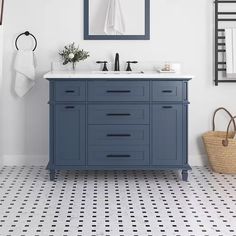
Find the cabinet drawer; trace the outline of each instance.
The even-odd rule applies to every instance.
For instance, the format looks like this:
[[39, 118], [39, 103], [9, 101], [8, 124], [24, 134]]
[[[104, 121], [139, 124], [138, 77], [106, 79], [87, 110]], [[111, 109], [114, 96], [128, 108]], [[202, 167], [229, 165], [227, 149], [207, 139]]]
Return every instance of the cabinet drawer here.
[[182, 101], [183, 99], [183, 85], [182, 81], [153, 81], [152, 92], [152, 100], [155, 101]]
[[149, 146], [134, 146], [130, 147], [110, 146], [102, 146], [98, 147], [94, 146], [89, 146], [88, 151], [88, 164], [91, 165], [97, 165], [102, 166], [100, 165], [108, 166], [113, 165], [120, 166], [125, 165], [123, 166], [130, 165], [136, 166], [139, 165], [149, 165]]
[[56, 82], [55, 87], [55, 97], [56, 101], [85, 101], [85, 89], [85, 81], [59, 81], [61, 82]]
[[88, 123], [91, 124], [105, 124], [103, 125], [112, 124], [149, 124], [149, 105], [89, 105], [88, 108]]
[[89, 125], [88, 130], [88, 144], [91, 145], [144, 145], [148, 145], [149, 141], [149, 126], [147, 125]]
[[147, 81], [89, 81], [88, 84], [88, 100], [91, 101], [149, 101], [149, 82]]

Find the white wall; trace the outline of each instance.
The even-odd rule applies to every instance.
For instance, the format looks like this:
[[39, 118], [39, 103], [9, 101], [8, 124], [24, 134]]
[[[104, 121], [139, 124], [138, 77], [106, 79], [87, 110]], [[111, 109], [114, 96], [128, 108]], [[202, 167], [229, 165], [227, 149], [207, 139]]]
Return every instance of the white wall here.
[[[1, 131], [2, 117], [2, 111], [3, 113], [2, 106], [2, 78], [3, 80], [2, 73], [3, 53], [3, 28], [4, 27], [0, 26], [0, 158], [3, 154], [3, 146], [2, 146], [3, 144], [2, 139], [3, 135]], [[1, 158], [0, 160], [0, 165], [1, 163]]]
[[[4, 38], [3, 93], [2, 108], [3, 113], [1, 126], [3, 151], [2, 164], [45, 164], [48, 153], [48, 84], [41, 76], [50, 69], [50, 61], [58, 60], [57, 51], [66, 44], [74, 41], [80, 43], [81, 47], [91, 52], [91, 58], [84, 65], [95, 65], [94, 61], [98, 59], [112, 59], [115, 52], [119, 52], [122, 60], [135, 59], [139, 61], [178, 61], [183, 64], [185, 72], [197, 76], [190, 83], [190, 96], [189, 151], [190, 163], [194, 165], [202, 164], [202, 160], [205, 160], [201, 139], [201, 134], [210, 129], [212, 112], [217, 106], [225, 106], [236, 114], [236, 84], [222, 84], [218, 87], [213, 87], [213, 70], [212, 66], [213, 60], [213, 6], [212, 1], [200, 0], [151, 0], [151, 41], [83, 41], [83, 0], [5, 0], [4, 25]], [[14, 77], [12, 70], [13, 58], [15, 52], [14, 41], [16, 35], [28, 29], [37, 37], [39, 44], [37, 49], [38, 67], [38, 80], [34, 89], [23, 99], [16, 98], [12, 92], [12, 85]], [[220, 125], [225, 125], [224, 119]]]

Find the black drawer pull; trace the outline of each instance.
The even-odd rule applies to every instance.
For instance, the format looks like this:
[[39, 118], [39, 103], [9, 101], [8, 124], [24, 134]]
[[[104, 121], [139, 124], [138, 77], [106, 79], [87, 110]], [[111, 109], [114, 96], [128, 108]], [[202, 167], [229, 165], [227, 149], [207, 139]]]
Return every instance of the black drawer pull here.
[[75, 93], [75, 90], [67, 90], [64, 92], [69, 93]]
[[108, 113], [105, 115], [110, 116], [129, 116], [132, 114], [128, 113]]
[[162, 93], [172, 93], [174, 91], [170, 90], [162, 90]]
[[74, 109], [76, 107], [74, 106], [65, 106], [65, 109]]
[[170, 106], [162, 106], [162, 108], [166, 109], [170, 109], [174, 107]]
[[122, 155], [116, 154], [118, 155], [113, 154], [109, 154], [111, 155], [107, 155], [106, 157], [111, 158], [128, 158], [132, 156], [130, 155]]
[[110, 93], [129, 93], [132, 91], [130, 90], [108, 90], [105, 92]]
[[129, 137], [132, 135], [130, 134], [107, 134], [107, 137]]

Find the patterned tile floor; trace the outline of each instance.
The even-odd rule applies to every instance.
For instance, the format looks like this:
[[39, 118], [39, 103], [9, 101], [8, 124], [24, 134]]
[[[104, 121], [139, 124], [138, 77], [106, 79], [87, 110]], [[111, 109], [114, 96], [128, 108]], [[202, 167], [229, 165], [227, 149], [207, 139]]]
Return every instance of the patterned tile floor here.
[[48, 179], [48, 172], [42, 167], [27, 167], [0, 167], [0, 236], [22, 236], [32, 236], [40, 235], [51, 236], [151, 236], [169, 236], [173, 235], [188, 236], [199, 236], [203, 235], [218, 236], [236, 236], [236, 175], [222, 175], [211, 172], [209, 168], [205, 167], [194, 168], [190, 173], [189, 182], [182, 182], [178, 173], [174, 171], [69, 171], [57, 173], [56, 181], [51, 183]]

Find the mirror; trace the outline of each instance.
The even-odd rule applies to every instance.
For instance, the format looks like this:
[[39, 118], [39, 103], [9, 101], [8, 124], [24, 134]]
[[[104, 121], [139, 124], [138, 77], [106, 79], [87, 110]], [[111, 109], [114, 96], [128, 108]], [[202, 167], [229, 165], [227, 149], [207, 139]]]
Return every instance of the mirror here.
[[150, 0], [84, 0], [84, 39], [91, 40], [150, 40]]

